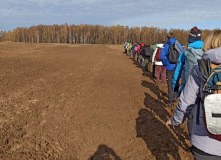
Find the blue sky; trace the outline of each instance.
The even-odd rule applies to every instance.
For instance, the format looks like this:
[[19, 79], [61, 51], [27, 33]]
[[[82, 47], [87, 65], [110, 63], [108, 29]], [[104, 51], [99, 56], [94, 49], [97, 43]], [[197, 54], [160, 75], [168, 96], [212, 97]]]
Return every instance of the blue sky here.
[[95, 25], [97, 24], [106, 26], [117, 25], [122, 25], [131, 27], [136, 26], [141, 27], [141, 26], [165, 28], [183, 29], [188, 30], [195, 26], [201, 29], [210, 29], [221, 28], [221, 0], [144, 0], [0, 0], [0, 30], [12, 30], [18, 27], [28, 27], [41, 24], [48, 25], [58, 24], [59, 25], [67, 23], [68, 24], [90, 24]]

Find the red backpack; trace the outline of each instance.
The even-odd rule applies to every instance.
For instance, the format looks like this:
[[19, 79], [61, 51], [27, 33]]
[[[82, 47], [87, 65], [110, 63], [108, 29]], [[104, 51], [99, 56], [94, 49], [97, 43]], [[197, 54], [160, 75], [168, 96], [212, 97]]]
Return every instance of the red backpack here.
[[157, 50], [155, 57], [155, 58], [157, 61], [161, 61], [161, 57], [160, 59], [161, 55], [161, 50], [163, 49], [158, 47]]

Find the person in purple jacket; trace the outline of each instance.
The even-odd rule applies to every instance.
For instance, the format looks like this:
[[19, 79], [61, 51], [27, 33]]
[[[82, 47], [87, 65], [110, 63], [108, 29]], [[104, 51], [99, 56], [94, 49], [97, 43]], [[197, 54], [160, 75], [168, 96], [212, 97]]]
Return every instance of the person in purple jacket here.
[[[192, 147], [191, 146], [193, 156], [195, 160], [221, 160], [221, 141], [214, 138], [209, 133], [206, 127], [203, 119], [204, 109], [204, 96], [203, 89], [205, 82], [199, 69], [198, 63], [192, 69], [188, 78], [184, 89], [180, 96], [179, 102], [174, 112], [174, 114], [166, 123], [167, 126], [173, 125], [178, 126], [183, 123], [192, 110], [193, 112], [193, 119], [190, 138]], [[221, 30], [214, 30], [206, 39], [204, 43], [203, 48], [204, 53], [202, 59], [210, 59], [211, 62], [215, 64], [221, 64]], [[197, 112], [197, 106], [200, 106], [200, 112]], [[200, 101], [196, 100], [200, 97]], [[196, 113], [200, 113], [199, 117]]]

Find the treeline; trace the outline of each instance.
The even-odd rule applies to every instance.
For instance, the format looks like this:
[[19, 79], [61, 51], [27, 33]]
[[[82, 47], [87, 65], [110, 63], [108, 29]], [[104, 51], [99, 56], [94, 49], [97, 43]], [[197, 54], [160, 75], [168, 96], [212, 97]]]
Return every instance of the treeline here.
[[[62, 25], [41, 25], [33, 26], [29, 28], [18, 27], [12, 31], [0, 31], [0, 41], [24, 42], [31, 43], [63, 43], [86, 44], [122, 44], [127, 41], [128, 42], [137, 43], [154, 44], [159, 42], [163, 40], [166, 41], [166, 36], [168, 32], [173, 31], [179, 41], [185, 46], [187, 42], [187, 38], [189, 34], [189, 30], [172, 29], [168, 31], [167, 29], [162, 29], [155, 27], [131, 27], [118, 25], [109, 27], [100, 25], [71, 25], [66, 24]], [[210, 34], [210, 30], [204, 30], [202, 33], [202, 39], [205, 39], [206, 35]]]

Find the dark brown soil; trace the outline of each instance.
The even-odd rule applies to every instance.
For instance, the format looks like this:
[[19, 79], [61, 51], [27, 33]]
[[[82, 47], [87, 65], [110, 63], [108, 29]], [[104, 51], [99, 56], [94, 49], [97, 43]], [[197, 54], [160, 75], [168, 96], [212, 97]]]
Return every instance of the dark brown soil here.
[[180, 127], [172, 128], [167, 128], [165, 125], [166, 119], [170, 117], [174, 109], [168, 109], [164, 107], [167, 100], [167, 90], [166, 86], [156, 85], [154, 81], [151, 77], [151, 73], [143, 73], [142, 69], [127, 56], [123, 52], [123, 46], [109, 45], [79, 45], [57, 44], [43, 44], [9, 43], [0, 43], [0, 80], [1, 84], [0, 101], [0, 159], [5, 160], [57, 159], [62, 160], [145, 160], [191, 160], [193, 159], [189, 150], [189, 142], [185, 124]]

